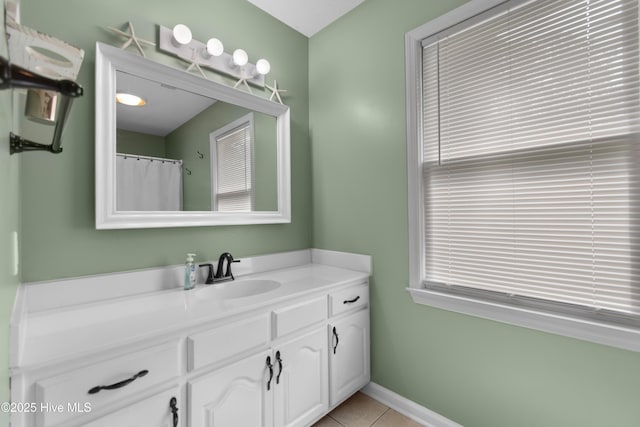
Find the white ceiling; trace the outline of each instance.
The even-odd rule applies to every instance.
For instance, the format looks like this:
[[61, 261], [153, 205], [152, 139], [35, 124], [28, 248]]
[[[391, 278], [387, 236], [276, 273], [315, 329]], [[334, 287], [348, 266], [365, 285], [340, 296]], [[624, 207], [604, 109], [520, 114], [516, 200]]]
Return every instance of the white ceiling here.
[[145, 99], [147, 103], [144, 107], [131, 107], [116, 103], [117, 128], [126, 130], [155, 135], [163, 137], [217, 101], [206, 97], [181, 90], [152, 81], [122, 72], [117, 72], [117, 91], [135, 94]]
[[310, 37], [342, 16], [362, 3], [365, 0], [247, 0], [253, 4], [304, 35]]

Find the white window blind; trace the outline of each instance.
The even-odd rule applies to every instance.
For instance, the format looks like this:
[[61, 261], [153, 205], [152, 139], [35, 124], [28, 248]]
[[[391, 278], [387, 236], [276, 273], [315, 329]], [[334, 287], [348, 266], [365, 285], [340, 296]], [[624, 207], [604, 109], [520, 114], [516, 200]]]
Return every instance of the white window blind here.
[[247, 122], [242, 125], [216, 138], [216, 157], [217, 161], [216, 174], [215, 202], [219, 211], [251, 211], [253, 207], [252, 148], [251, 133], [251, 122]]
[[557, 309], [597, 314], [635, 321], [640, 315], [640, 283], [638, 279], [638, 261], [640, 168], [638, 84], [638, 19], [637, 0], [539, 0], [523, 4], [463, 29], [423, 41], [422, 127], [423, 141], [424, 286], [428, 288]]

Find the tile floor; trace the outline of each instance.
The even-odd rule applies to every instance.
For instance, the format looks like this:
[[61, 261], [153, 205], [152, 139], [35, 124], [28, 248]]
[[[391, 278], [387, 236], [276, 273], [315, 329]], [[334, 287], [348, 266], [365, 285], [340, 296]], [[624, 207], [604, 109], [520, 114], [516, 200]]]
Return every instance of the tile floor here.
[[348, 399], [326, 416], [315, 424], [313, 427], [420, 427], [421, 425], [390, 408], [360, 392], [358, 392]]

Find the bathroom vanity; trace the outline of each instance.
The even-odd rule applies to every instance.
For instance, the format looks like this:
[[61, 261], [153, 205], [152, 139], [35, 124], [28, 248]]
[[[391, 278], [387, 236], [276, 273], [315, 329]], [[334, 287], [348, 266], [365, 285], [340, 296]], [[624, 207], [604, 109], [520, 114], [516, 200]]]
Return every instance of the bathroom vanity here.
[[[170, 285], [174, 276], [178, 287], [182, 268], [176, 267], [23, 285], [19, 292], [11, 330], [11, 370], [12, 402], [23, 406], [12, 413], [12, 425], [29, 427], [72, 426], [160, 426], [164, 427], [247, 426], [309, 426], [369, 382], [369, 257], [314, 250], [243, 259], [237, 268], [235, 281], [211, 285], [199, 285], [189, 292]], [[72, 296], [62, 299], [61, 292]]]

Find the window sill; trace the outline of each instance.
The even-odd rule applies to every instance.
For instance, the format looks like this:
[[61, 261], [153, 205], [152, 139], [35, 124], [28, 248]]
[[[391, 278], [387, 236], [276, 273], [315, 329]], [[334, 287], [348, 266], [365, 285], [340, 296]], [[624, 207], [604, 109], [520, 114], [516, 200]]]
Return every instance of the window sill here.
[[554, 314], [526, 308], [515, 307], [468, 297], [447, 294], [430, 290], [413, 288], [407, 288], [415, 303], [421, 304], [496, 321], [587, 341], [632, 351], [640, 352], [640, 330], [634, 328], [597, 322], [564, 315]]

